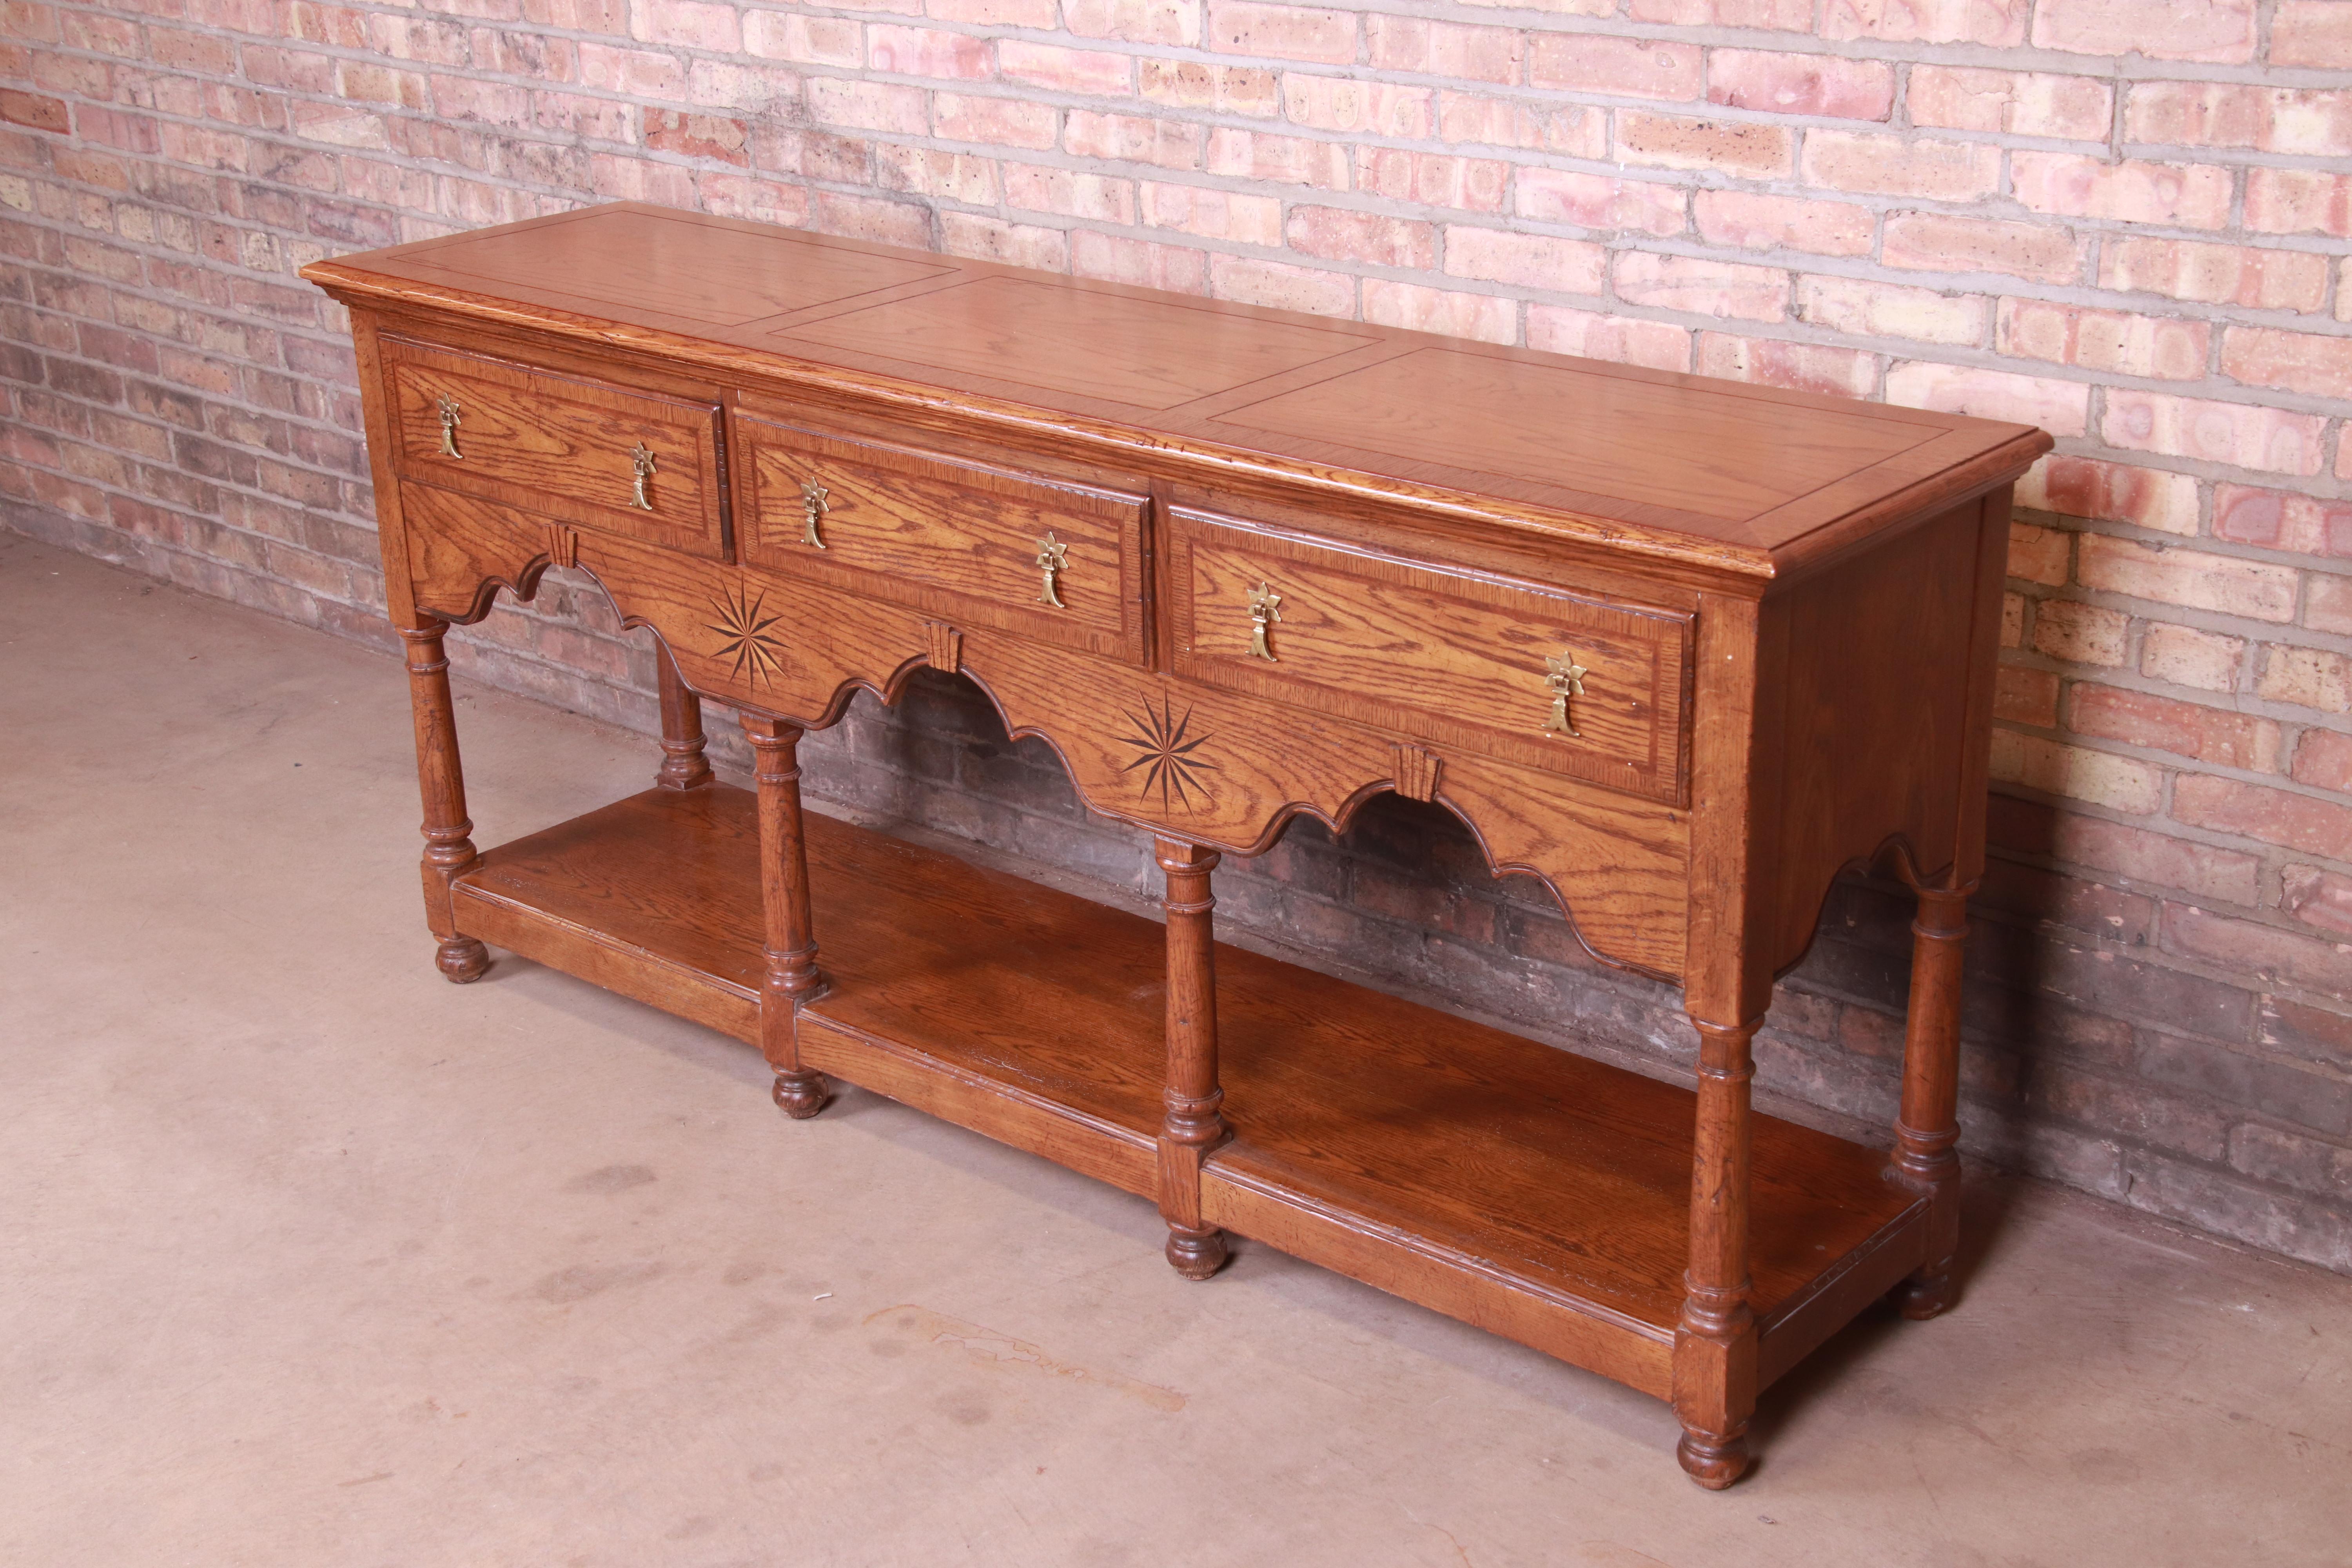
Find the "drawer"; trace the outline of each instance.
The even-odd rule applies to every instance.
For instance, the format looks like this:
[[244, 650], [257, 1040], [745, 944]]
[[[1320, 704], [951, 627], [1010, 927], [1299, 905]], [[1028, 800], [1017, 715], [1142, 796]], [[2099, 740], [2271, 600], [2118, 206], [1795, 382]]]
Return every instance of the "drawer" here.
[[1557, 586], [1397, 557], [1181, 507], [1170, 510], [1168, 583], [1173, 666], [1180, 675], [1403, 732], [1443, 752], [1452, 746], [1579, 777], [1678, 805], [1685, 799], [1686, 693], [1693, 625], [1690, 614], [1575, 594]]
[[396, 468], [404, 478], [713, 558], [725, 554], [718, 405], [651, 394], [388, 338], [383, 345]]
[[739, 469], [739, 515], [747, 562], [845, 594], [905, 605], [966, 626], [1002, 630], [1134, 663], [1144, 662], [1142, 538], [1146, 497], [867, 440], [805, 429], [735, 411], [730, 441]]

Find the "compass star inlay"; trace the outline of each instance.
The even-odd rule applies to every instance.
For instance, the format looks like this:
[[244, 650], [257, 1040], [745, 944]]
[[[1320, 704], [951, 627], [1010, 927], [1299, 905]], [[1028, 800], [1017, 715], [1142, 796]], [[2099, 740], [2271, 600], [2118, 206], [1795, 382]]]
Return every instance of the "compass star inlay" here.
[[1120, 771], [1127, 773], [1146, 769], [1140, 788], [1147, 796], [1157, 791], [1164, 811], [1180, 804], [1192, 810], [1195, 793], [1205, 805], [1209, 796], [1205, 773], [1223, 770], [1196, 753], [1212, 737], [1208, 734], [1190, 736], [1191, 708], [1180, 718], [1172, 714], [1172, 700], [1163, 699], [1163, 706], [1155, 711], [1148, 699], [1143, 715], [1125, 714], [1137, 732], [1120, 738], [1120, 743], [1138, 748], [1138, 755]]
[[781, 613], [763, 613], [764, 589], [755, 596], [748, 584], [737, 582], [711, 601], [718, 619], [705, 626], [726, 639], [713, 656], [730, 663], [730, 674], [740, 679], [748, 677], [754, 685], [766, 683], [783, 669], [784, 643], [770, 631], [782, 617]]

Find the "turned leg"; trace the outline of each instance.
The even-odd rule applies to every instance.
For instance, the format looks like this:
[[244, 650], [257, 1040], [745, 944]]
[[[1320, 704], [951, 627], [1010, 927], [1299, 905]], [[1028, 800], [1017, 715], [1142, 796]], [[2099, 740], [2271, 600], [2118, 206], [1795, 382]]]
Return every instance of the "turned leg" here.
[[1226, 1261], [1227, 1248], [1223, 1231], [1202, 1223], [1200, 1171], [1205, 1156], [1226, 1139], [1218, 1075], [1211, 876], [1221, 857], [1215, 852], [1164, 837], [1156, 842], [1156, 859], [1165, 874], [1167, 1079], [1163, 1093], [1165, 1113], [1159, 1145], [1160, 1205], [1170, 1233], [1165, 1251], [1171, 1265], [1188, 1279], [1206, 1279]]
[[464, 984], [479, 978], [489, 965], [488, 952], [478, 940], [457, 932], [451, 889], [454, 879], [474, 865], [478, 857], [470, 834], [444, 644], [446, 624], [431, 620], [418, 626], [397, 628], [404, 640], [409, 678], [424, 818], [421, 829], [426, 844], [422, 861], [422, 878], [429, 927], [439, 942], [436, 964], [452, 983]]
[[705, 756], [706, 741], [698, 696], [684, 686], [667, 646], [656, 640], [655, 647], [657, 673], [664, 758], [656, 780], [660, 787], [676, 790], [692, 789], [711, 784], [714, 777]]
[[1926, 1259], [1918, 1270], [1895, 1289], [1895, 1298], [1905, 1317], [1922, 1321], [1936, 1316], [1948, 1305], [1959, 1224], [1959, 1162], [1956, 1152], [1959, 1013], [1967, 890], [1919, 889], [1918, 917], [1913, 924], [1914, 955], [1906, 1027], [1901, 1100], [1888, 1178], [1929, 1200]]
[[816, 962], [817, 945], [813, 936], [796, 748], [803, 730], [792, 722], [741, 714], [740, 722], [754, 751], [766, 956], [761, 1010], [761, 1048], [776, 1075], [773, 1094], [777, 1105], [795, 1120], [814, 1117], [826, 1102], [829, 1089], [822, 1074], [803, 1068], [798, 1057], [794, 1016], [798, 1005], [823, 994], [829, 983]]
[[1733, 1027], [1696, 1020], [1701, 1038], [1685, 1295], [1676, 1331], [1673, 1367], [1673, 1400], [1684, 1430], [1676, 1454], [1685, 1471], [1701, 1486], [1718, 1490], [1732, 1484], [1749, 1464], [1746, 1436], [1756, 1396], [1758, 1333], [1748, 1300], [1748, 1226], [1749, 1194], [1751, 1042], [1761, 1018]]

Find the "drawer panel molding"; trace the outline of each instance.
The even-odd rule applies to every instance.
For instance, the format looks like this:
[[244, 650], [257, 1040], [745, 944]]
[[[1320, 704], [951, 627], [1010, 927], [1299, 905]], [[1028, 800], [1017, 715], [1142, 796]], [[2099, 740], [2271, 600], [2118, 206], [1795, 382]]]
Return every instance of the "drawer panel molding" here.
[[1440, 563], [1414, 561], [1202, 510], [1181, 506], [1169, 510], [1169, 612], [1176, 674], [1396, 731], [1454, 752], [1472, 752], [1678, 805], [1687, 802], [1686, 708], [1694, 618], [1689, 613], [1622, 602]]

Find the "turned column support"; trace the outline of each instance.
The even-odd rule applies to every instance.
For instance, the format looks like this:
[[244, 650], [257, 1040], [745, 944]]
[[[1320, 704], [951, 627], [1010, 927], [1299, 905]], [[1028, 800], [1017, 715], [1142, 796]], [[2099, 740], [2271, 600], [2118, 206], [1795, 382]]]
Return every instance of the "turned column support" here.
[[1761, 1017], [1730, 1027], [1695, 1019], [1700, 1037], [1685, 1296], [1677, 1326], [1673, 1368], [1673, 1401], [1684, 1428], [1676, 1457], [1694, 1481], [1713, 1490], [1729, 1487], [1749, 1465], [1747, 1432], [1756, 1399], [1758, 1330], [1748, 1301], [1751, 1288], [1748, 1247], [1750, 1176], [1750, 1094], [1753, 1073], [1751, 1045]]
[[684, 685], [668, 647], [656, 638], [655, 647], [661, 721], [661, 747], [665, 754], [656, 778], [658, 786], [677, 791], [708, 786], [715, 778], [705, 756], [706, 743], [699, 697]]
[[465, 984], [479, 978], [488, 968], [488, 952], [478, 939], [457, 931], [451, 885], [478, 859], [467, 813], [444, 640], [447, 626], [436, 620], [416, 626], [396, 627], [403, 640], [410, 687], [425, 845], [420, 867], [429, 928], [439, 941], [436, 964], [451, 983]]
[[1180, 840], [1157, 839], [1155, 859], [1164, 873], [1167, 973], [1165, 1027], [1168, 1064], [1163, 1097], [1165, 1110], [1159, 1143], [1160, 1208], [1170, 1230], [1165, 1250], [1170, 1264], [1188, 1279], [1207, 1279], [1225, 1262], [1228, 1250], [1223, 1231], [1202, 1223], [1200, 1173], [1205, 1157], [1229, 1137], [1221, 1111], [1223, 1092], [1219, 1083], [1211, 878], [1220, 854]]
[[762, 1051], [775, 1073], [774, 1100], [794, 1120], [815, 1116], [829, 1098], [824, 1076], [802, 1067], [797, 1049], [795, 1015], [798, 1006], [824, 994], [829, 982], [818, 964], [808, 889], [803, 814], [796, 749], [803, 731], [799, 724], [741, 713], [740, 725], [754, 752], [766, 962], [761, 992], [761, 1027]]
[[1914, 954], [1906, 1024], [1901, 1098], [1887, 1178], [1929, 1200], [1927, 1239], [1922, 1267], [1895, 1289], [1895, 1297], [1905, 1317], [1921, 1321], [1937, 1315], [1948, 1306], [1959, 1227], [1959, 1177], [1958, 1110], [1958, 1040], [1967, 898], [1973, 886], [1955, 889], [1918, 889], [1918, 913], [1913, 924]]

